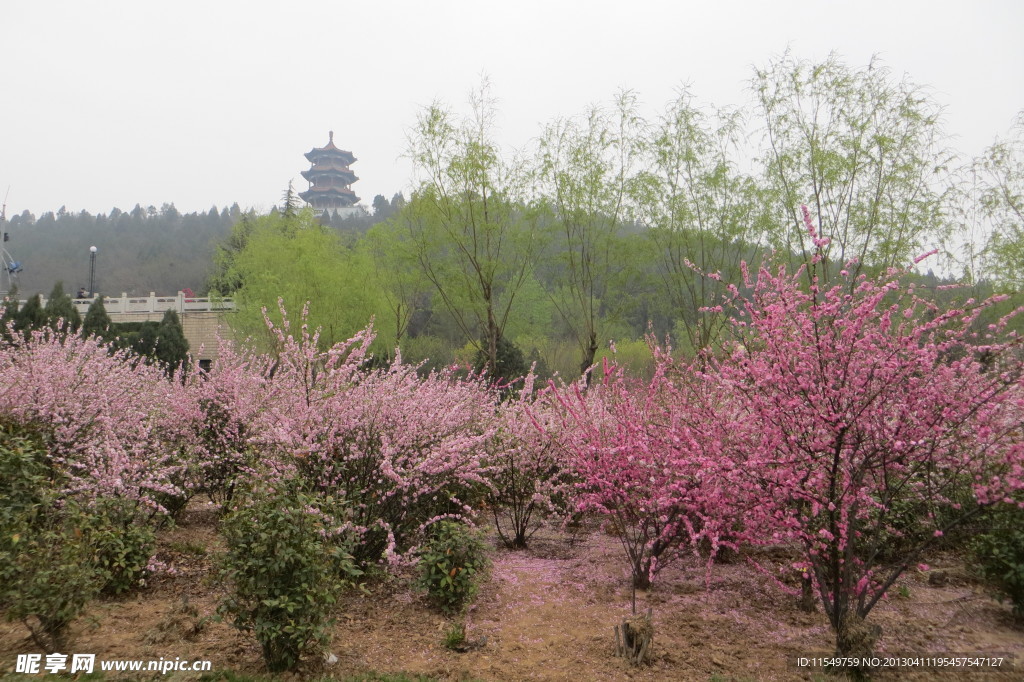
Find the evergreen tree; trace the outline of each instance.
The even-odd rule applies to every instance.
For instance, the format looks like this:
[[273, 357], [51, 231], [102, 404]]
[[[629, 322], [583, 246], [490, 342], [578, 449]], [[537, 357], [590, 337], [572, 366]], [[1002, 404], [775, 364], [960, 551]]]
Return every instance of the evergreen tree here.
[[392, 215], [393, 211], [391, 206], [386, 198], [382, 195], [379, 194], [374, 197], [372, 204], [374, 218], [382, 219], [386, 219]]
[[30, 335], [32, 331], [40, 328], [46, 325], [47, 321], [47, 317], [42, 304], [40, 295], [37, 293], [26, 302], [20, 309], [15, 318], [15, 329], [23, 333], [26, 338]]
[[96, 297], [90, 305], [83, 322], [82, 327], [82, 336], [96, 336], [105, 340], [109, 339], [111, 324], [111, 320], [105, 308], [102, 295]]
[[168, 374], [172, 375], [188, 358], [189, 344], [184, 334], [182, 324], [178, 315], [174, 310], [168, 310], [157, 328], [156, 335], [156, 345], [154, 357], [163, 364]]
[[141, 360], [149, 364], [150, 359], [155, 357], [158, 324], [153, 322], [143, 322], [139, 323], [124, 323], [118, 326], [118, 333], [115, 339], [116, 348], [126, 348], [139, 356]]
[[83, 320], [72, 302], [70, 295], [64, 292], [63, 283], [59, 281], [54, 286], [44, 309], [47, 325], [56, 330], [63, 322], [65, 330], [76, 333]]
[[208, 291], [223, 296], [230, 296], [243, 286], [244, 282], [237, 268], [236, 261], [239, 254], [244, 251], [254, 230], [255, 225], [254, 220], [244, 217], [234, 224], [228, 237], [222, 242], [216, 245], [213, 257], [213, 271], [209, 276], [206, 287]]
[[391, 213], [394, 214], [399, 212], [403, 209], [407, 202], [403, 194], [400, 192], [395, 194], [394, 194], [390, 202]]
[[286, 218], [291, 218], [296, 216], [302, 208], [303, 202], [293, 188], [293, 183], [289, 181], [288, 187], [282, 198], [282, 203], [281, 212]]
[[513, 387], [529, 370], [522, 351], [513, 342], [503, 336], [498, 338], [497, 349], [497, 361], [493, 370], [490, 370], [488, 362], [489, 358], [482, 341], [476, 354], [474, 370], [478, 372], [489, 370], [489, 379], [496, 386], [501, 388], [504, 396], [510, 395]]

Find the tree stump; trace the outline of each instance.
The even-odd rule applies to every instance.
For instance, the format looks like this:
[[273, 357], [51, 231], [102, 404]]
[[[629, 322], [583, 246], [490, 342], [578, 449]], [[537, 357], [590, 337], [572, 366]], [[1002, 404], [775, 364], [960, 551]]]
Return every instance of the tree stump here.
[[652, 643], [654, 632], [650, 608], [646, 614], [635, 614], [631, 617], [624, 619], [622, 623], [614, 627], [616, 646], [616, 655], [624, 657], [633, 665], [640, 665], [646, 662], [651, 654]]

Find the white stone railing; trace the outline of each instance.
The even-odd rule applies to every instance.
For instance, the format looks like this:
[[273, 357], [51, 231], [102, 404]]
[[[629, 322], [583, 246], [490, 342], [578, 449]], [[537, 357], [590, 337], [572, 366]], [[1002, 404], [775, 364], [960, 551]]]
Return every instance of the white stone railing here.
[[[221, 311], [235, 310], [235, 302], [230, 298], [213, 298], [188, 295], [180, 291], [174, 296], [157, 296], [153, 291], [147, 296], [130, 296], [123, 292], [120, 297], [104, 297], [103, 301], [107, 314], [131, 314], [162, 313], [172, 309], [181, 314], [188, 312]], [[93, 301], [93, 298], [72, 298], [73, 303], [80, 314], [84, 315]], [[46, 299], [42, 297], [42, 305], [46, 305]], [[25, 301], [19, 303], [24, 306]]]

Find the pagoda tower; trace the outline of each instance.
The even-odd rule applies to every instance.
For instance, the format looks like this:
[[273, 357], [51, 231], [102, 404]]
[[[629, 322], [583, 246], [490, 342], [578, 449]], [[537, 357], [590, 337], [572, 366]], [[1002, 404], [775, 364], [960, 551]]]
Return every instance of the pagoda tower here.
[[356, 160], [352, 152], [343, 150], [335, 146], [333, 138], [333, 131], [329, 131], [329, 143], [323, 148], [314, 148], [304, 155], [311, 164], [311, 168], [300, 173], [310, 184], [309, 189], [299, 194], [302, 199], [312, 206], [317, 213], [333, 213], [345, 216], [359, 211], [355, 205], [361, 199], [351, 190], [350, 185], [359, 180], [349, 167]]

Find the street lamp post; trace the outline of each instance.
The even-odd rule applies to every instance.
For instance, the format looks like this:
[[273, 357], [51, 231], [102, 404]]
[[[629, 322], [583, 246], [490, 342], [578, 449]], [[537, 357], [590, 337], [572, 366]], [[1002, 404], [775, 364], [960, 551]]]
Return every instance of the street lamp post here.
[[90, 268], [89, 291], [90, 298], [95, 297], [95, 263], [97, 250], [98, 250], [96, 246], [90, 246]]

